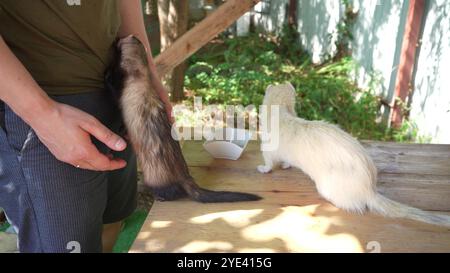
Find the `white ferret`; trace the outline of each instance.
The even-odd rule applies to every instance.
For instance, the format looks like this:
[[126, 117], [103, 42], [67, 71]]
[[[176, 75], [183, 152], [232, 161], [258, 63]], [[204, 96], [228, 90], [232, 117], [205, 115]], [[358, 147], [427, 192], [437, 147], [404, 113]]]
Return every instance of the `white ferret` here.
[[295, 110], [295, 90], [291, 83], [281, 85], [269, 86], [266, 91], [263, 104], [267, 106], [269, 114], [267, 120], [261, 119], [263, 129], [268, 127], [271, 123], [270, 106], [279, 105], [279, 138], [278, 147], [272, 151], [262, 151], [265, 164], [257, 167], [259, 172], [266, 173], [272, 171], [274, 167], [279, 166], [284, 169], [292, 166], [300, 169], [309, 176], [315, 183], [318, 191], [324, 198], [332, 203], [337, 207], [352, 212], [362, 213], [368, 210], [390, 217], [402, 217], [437, 225], [450, 226], [450, 216], [444, 215], [438, 215], [398, 203], [387, 198], [378, 193], [376, 188], [377, 176], [377, 168], [361, 144], [351, 136], [336, 126], [322, 121], [308, 121], [297, 117]]

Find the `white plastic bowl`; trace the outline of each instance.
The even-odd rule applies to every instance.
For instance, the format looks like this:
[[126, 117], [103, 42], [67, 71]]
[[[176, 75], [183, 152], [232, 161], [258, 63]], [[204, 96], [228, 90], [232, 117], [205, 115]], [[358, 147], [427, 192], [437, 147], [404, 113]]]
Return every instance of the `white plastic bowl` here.
[[246, 147], [253, 134], [247, 130], [232, 128], [226, 128], [222, 130], [224, 134], [223, 140], [219, 140], [215, 139], [213, 135], [205, 136], [208, 140], [204, 142], [203, 146], [205, 150], [215, 158], [224, 159], [235, 160], [239, 159]]

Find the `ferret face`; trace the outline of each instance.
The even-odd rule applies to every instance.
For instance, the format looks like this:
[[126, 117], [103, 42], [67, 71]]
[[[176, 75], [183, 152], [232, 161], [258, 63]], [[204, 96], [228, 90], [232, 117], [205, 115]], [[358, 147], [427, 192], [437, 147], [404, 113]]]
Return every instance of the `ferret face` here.
[[147, 56], [145, 48], [141, 42], [134, 36], [131, 35], [119, 40], [117, 46], [120, 53], [120, 67], [124, 73], [128, 76], [135, 77], [142, 75], [144, 75], [147, 70], [148, 66]]
[[269, 85], [269, 86], [266, 90], [264, 100], [264, 105], [277, 105], [290, 106], [295, 105], [295, 99], [296, 95], [294, 87], [289, 83], [285, 83], [287, 84], [273, 85]]

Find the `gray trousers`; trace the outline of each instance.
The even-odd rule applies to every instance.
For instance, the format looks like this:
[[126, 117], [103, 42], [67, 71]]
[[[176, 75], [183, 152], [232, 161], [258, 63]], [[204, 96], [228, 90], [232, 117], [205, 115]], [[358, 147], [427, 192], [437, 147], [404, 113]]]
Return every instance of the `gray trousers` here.
[[[41, 142], [32, 129], [6, 105], [0, 102], [0, 205], [5, 211], [12, 225], [18, 230], [19, 246], [20, 252], [102, 252], [101, 236], [103, 224], [118, 222], [131, 214], [136, 208], [137, 174], [136, 158], [130, 146], [123, 152], [112, 152], [104, 145], [93, 139], [94, 143], [102, 153], [110, 153], [127, 161], [127, 168], [110, 172], [101, 172], [78, 169], [70, 165], [57, 160]], [[120, 117], [120, 113], [106, 92], [91, 92], [82, 94], [52, 97], [57, 101], [74, 106], [94, 116], [113, 131], [118, 132], [123, 125]]]

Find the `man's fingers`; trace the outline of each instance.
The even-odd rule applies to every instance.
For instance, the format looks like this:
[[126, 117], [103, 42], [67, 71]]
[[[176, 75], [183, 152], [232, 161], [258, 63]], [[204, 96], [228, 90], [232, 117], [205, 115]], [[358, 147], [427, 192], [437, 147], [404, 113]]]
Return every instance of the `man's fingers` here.
[[109, 169], [107, 170], [115, 170], [125, 168], [127, 164], [125, 160], [117, 158], [110, 160]]
[[85, 161], [87, 163], [93, 168], [98, 171], [107, 171], [119, 169], [123, 168], [126, 166], [126, 162], [122, 159], [110, 159], [105, 155], [104, 155], [99, 152], [96, 153], [98, 154], [92, 154], [91, 158], [86, 158]]
[[97, 139], [106, 145], [113, 150], [117, 151], [121, 151], [125, 149], [127, 145], [124, 139], [114, 133], [94, 118], [86, 122], [80, 123], [80, 127], [92, 135]]
[[110, 171], [120, 169], [125, 167], [126, 166], [126, 162], [124, 160], [120, 159], [111, 159], [113, 160], [109, 160], [109, 162], [103, 161], [104, 162], [96, 161], [92, 161], [92, 163], [89, 161], [83, 161], [75, 165], [74, 166], [80, 169], [83, 169], [95, 171]]
[[96, 161], [92, 163], [90, 162], [94, 160], [92, 160], [87, 158], [78, 162], [75, 166], [77, 168], [90, 170], [95, 171], [108, 171], [107, 166], [109, 166], [109, 162], [108, 164], [107, 162], [102, 160], [104, 162]]
[[110, 160], [114, 159], [114, 158], [113, 154], [109, 153], [105, 155], [109, 158], [107, 159], [111, 159]]
[[95, 167], [91, 165], [87, 162], [85, 161], [84, 161], [77, 163], [77, 164], [73, 166], [80, 169], [83, 169], [95, 171], [100, 171], [95, 168]]
[[126, 166], [126, 161], [119, 159], [115, 159], [107, 155], [100, 153], [96, 147], [91, 143], [87, 148], [86, 152], [86, 156], [84, 156], [77, 161], [73, 165], [79, 168], [97, 171], [108, 171], [113, 170], [120, 169]]

